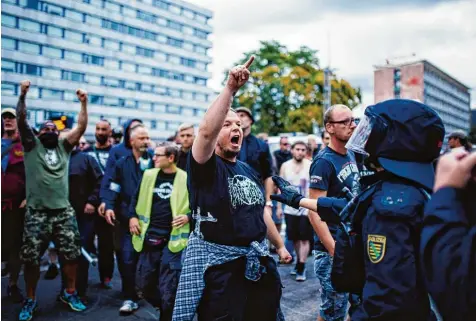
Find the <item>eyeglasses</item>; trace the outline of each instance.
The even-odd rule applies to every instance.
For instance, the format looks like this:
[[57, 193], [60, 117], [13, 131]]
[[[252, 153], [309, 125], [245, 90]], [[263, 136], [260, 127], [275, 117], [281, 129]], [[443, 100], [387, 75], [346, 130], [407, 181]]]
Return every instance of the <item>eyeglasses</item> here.
[[154, 154], [154, 156], [158, 157], [163, 156], [168, 156], [165, 154], [156, 154], [158, 153]]
[[281, 145], [285, 146], [289, 146], [291, 144], [287, 143], [282, 143]]
[[352, 123], [356, 123], [356, 119], [352, 117], [353, 118], [349, 118], [339, 121], [329, 121], [329, 123], [344, 124], [342, 125], [348, 126], [352, 124]]

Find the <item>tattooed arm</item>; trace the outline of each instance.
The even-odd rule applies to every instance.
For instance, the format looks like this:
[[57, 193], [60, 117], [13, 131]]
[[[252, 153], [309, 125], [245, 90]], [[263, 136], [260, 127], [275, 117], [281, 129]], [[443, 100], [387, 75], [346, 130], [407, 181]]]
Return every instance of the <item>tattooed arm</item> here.
[[25, 100], [26, 102], [26, 95], [29, 89], [31, 84], [29, 80], [25, 80], [21, 82], [21, 91], [19, 99], [16, 108], [18, 129], [20, 134], [22, 144], [25, 152], [29, 152], [34, 148], [36, 143], [34, 134], [32, 130], [27, 121], [26, 105]]
[[81, 104], [81, 110], [78, 116], [78, 125], [72, 130], [67, 134], [66, 139], [71, 146], [74, 146], [78, 144], [80, 139], [83, 135], [86, 130], [88, 121], [87, 105], [87, 101], [88, 97], [87, 92], [79, 88], [76, 93]]

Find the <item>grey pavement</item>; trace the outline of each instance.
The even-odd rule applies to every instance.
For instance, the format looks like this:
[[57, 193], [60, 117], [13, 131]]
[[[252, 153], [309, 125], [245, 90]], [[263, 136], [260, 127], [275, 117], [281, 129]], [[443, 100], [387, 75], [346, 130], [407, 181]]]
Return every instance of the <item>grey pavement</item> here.
[[[71, 311], [63, 303], [56, 300], [58, 294], [60, 290], [60, 280], [58, 276], [55, 280], [43, 280], [43, 271], [38, 287], [38, 301], [39, 307], [33, 320], [42, 321], [75, 321], [98, 320], [102, 321], [117, 320], [159, 320], [159, 313], [149, 304], [142, 300], [140, 304], [140, 309], [134, 314], [130, 316], [119, 316], [118, 309], [122, 302], [120, 291], [121, 287], [120, 278], [116, 270], [113, 280], [114, 289], [108, 290], [99, 287], [99, 279], [97, 268], [90, 267], [90, 272], [88, 296], [88, 309], [80, 313]], [[313, 321], [317, 320], [319, 284], [313, 273], [313, 258], [309, 257], [307, 265], [307, 272], [308, 280], [304, 282], [296, 282], [290, 274], [292, 265], [281, 265], [279, 269], [284, 286], [281, 304], [287, 321]], [[14, 304], [6, 296], [7, 277], [2, 278], [1, 320], [16, 320], [22, 304]], [[23, 278], [21, 275], [19, 287], [24, 290]]]

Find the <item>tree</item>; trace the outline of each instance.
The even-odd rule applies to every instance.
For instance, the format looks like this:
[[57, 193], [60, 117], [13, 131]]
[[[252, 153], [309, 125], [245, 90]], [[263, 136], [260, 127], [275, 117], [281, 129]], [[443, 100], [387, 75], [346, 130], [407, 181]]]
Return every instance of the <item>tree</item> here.
[[[291, 51], [276, 41], [262, 41], [259, 49], [244, 53], [242, 58], [237, 64], [243, 64], [251, 55], [255, 55], [255, 62], [250, 66], [251, 78], [242, 88], [233, 103], [233, 107], [244, 106], [250, 108], [255, 115], [257, 122], [254, 129], [258, 132], [266, 132], [271, 135], [275, 135], [281, 132], [297, 131], [306, 132], [312, 132], [312, 119], [322, 125], [322, 111], [324, 84], [324, 71], [320, 68], [317, 56], [317, 51], [304, 46], [295, 51]], [[354, 88], [346, 81], [333, 75], [331, 83], [332, 89], [331, 104], [342, 103], [352, 108], [358, 105], [361, 100], [360, 89]]]

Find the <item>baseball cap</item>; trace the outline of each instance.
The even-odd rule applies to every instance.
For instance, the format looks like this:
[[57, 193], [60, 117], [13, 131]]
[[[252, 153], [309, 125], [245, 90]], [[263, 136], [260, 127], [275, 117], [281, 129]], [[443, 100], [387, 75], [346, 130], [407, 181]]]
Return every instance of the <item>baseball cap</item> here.
[[449, 138], [453, 138], [466, 139], [467, 137], [467, 136], [462, 130], [458, 130], [453, 132], [447, 137]]
[[53, 121], [49, 120], [47, 120], [41, 124], [39, 130], [40, 131], [45, 128], [47, 127], [51, 127], [52, 126], [57, 130], [58, 130], [56, 125]]
[[1, 115], [8, 113], [12, 114], [15, 118], [16, 116], [16, 110], [13, 108], [4, 108], [3, 110], [2, 108]]
[[234, 110], [237, 112], [245, 112], [251, 119], [254, 124], [255, 120], [250, 109], [246, 107], [239, 107]]

